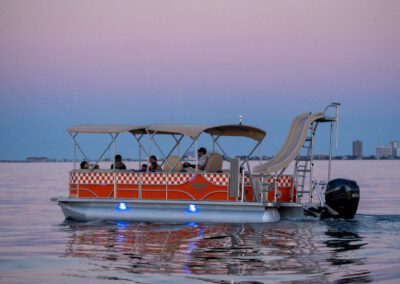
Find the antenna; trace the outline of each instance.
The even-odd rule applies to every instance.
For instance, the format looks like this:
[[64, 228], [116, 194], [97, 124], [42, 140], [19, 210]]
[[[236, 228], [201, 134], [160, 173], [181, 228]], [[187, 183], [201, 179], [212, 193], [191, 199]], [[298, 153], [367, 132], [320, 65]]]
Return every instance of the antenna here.
[[243, 115], [239, 115], [239, 125], [243, 125], [242, 124], [244, 117]]

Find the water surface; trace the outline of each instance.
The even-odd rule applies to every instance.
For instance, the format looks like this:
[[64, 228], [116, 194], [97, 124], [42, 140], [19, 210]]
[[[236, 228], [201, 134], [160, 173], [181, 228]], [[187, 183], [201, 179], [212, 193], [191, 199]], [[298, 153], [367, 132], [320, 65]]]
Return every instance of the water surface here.
[[[361, 199], [358, 213], [353, 220], [299, 221], [284, 221], [268, 224], [162, 224], [115, 222], [94, 222], [82, 223], [64, 220], [61, 210], [50, 198], [67, 194], [68, 171], [72, 165], [67, 163], [0, 164], [0, 283], [189, 283], [262, 283], [398, 283], [400, 279], [400, 176], [400, 161], [334, 161], [334, 176], [356, 179], [361, 189]], [[326, 179], [327, 162], [318, 160], [315, 175], [316, 179]]]

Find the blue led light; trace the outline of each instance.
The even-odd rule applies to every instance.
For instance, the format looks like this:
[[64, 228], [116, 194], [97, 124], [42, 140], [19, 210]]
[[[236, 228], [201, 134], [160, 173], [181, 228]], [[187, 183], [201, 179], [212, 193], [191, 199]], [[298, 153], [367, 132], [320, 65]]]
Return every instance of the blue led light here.
[[120, 202], [117, 207], [118, 210], [124, 211], [128, 209], [128, 208], [126, 204], [127, 203], [121, 202]]
[[191, 223], [187, 223], [188, 226], [193, 228], [197, 228], [198, 226], [198, 224], [194, 222], [189, 222]]
[[125, 230], [127, 226], [127, 222], [123, 221], [117, 221], [116, 223], [118, 231], [119, 230]]
[[197, 209], [196, 205], [192, 204], [190, 204], [188, 208], [188, 211], [192, 213], [194, 213], [198, 211], [198, 207]]

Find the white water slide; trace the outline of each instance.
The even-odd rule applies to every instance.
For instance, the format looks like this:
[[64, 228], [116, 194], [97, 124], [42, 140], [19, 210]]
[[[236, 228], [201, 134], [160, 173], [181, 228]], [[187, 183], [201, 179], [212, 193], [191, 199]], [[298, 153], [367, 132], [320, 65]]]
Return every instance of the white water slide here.
[[261, 173], [267, 175], [274, 175], [278, 174], [287, 168], [291, 162], [295, 160], [299, 154], [301, 149], [305, 142], [307, 137], [307, 132], [312, 123], [316, 121], [326, 121], [325, 114], [321, 112], [313, 114], [309, 113], [303, 113], [295, 117], [292, 123], [287, 137], [284, 144], [278, 152], [273, 158], [262, 164], [254, 167], [253, 171], [256, 173]]

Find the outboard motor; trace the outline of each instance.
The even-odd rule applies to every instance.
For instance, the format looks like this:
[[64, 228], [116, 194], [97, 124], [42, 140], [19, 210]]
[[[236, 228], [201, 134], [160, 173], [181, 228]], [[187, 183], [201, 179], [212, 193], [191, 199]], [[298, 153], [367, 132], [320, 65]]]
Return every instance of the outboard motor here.
[[359, 187], [355, 181], [346, 179], [336, 179], [328, 182], [325, 193], [325, 204], [327, 211], [327, 216], [322, 216], [325, 217], [341, 218], [348, 219], [352, 219], [356, 213], [358, 206], [360, 195]]

